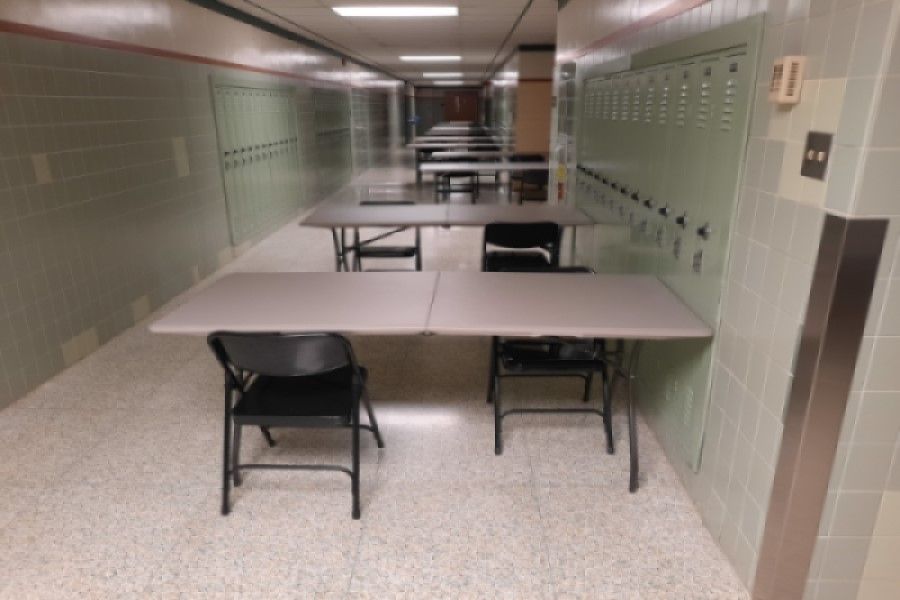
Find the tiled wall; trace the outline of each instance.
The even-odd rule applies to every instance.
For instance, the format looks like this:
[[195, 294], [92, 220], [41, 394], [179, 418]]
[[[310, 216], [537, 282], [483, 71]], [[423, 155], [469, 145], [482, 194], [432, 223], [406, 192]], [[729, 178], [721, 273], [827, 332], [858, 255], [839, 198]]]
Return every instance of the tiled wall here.
[[3, 165], [0, 189], [0, 407], [71, 363], [76, 361], [180, 291], [216, 269], [231, 257], [206, 67], [2, 33], [0, 37], [0, 155]]
[[833, 165], [847, 193], [827, 197], [828, 208], [855, 216], [889, 218], [890, 224], [851, 395], [841, 434], [806, 597], [819, 600], [842, 598], [873, 600], [896, 597], [900, 588], [900, 440], [900, 256], [900, 195], [900, 60], [900, 2], [880, 2], [850, 8], [859, 15], [856, 38], [866, 54], [883, 62], [876, 68], [854, 59], [844, 93], [846, 102], [836, 131], [840, 162]]
[[[349, 128], [343, 154], [330, 152], [336, 144], [316, 129], [312, 85], [300, 80], [136, 52], [115, 50], [11, 33], [0, 33], [0, 408], [134, 324], [170, 298], [219, 268], [232, 258], [210, 85], [210, 78], [249, 81], [254, 85], [294, 89], [302, 149], [297, 167], [304, 188], [298, 206], [307, 205], [350, 177]], [[370, 139], [375, 153], [389, 137], [385, 126], [376, 123], [378, 130]], [[349, 99], [349, 89], [341, 86], [336, 91]]]
[[[759, 86], [753, 116], [724, 299], [721, 332], [715, 351], [715, 371], [701, 467], [697, 474], [672, 457], [711, 530], [748, 586], [752, 584], [781, 436], [785, 403], [791, 384], [795, 356], [825, 209], [849, 213], [848, 206], [900, 208], [895, 197], [883, 194], [897, 188], [900, 156], [874, 147], [875, 140], [895, 132], [897, 102], [876, 104], [888, 113], [878, 128], [885, 130], [876, 136], [858, 132], [869, 121], [875, 97], [889, 97], [900, 60], [893, 59], [894, 76], [882, 77], [885, 39], [896, 27], [898, 2], [850, 0], [713, 0], [705, 2], [630, 0], [571, 0], [560, 13], [558, 44], [560, 62], [575, 61], [579, 69], [596, 65], [619, 65], [629, 54], [699, 33], [759, 13], [766, 13]], [[800, 53], [810, 58], [801, 104], [788, 111], [774, 107], [766, 101], [766, 74], [775, 56]], [[837, 148], [825, 183], [799, 177], [801, 142], [810, 129], [837, 133]], [[865, 451], [878, 459], [887, 480], [890, 461], [878, 452], [896, 458], [896, 429], [892, 442], [864, 444], [852, 473], [872, 474], [872, 463], [864, 461]], [[884, 340], [867, 340], [866, 348], [876, 347], [874, 364], [885, 365], [880, 372], [898, 372], [888, 366], [899, 357], [885, 328]], [[897, 540], [886, 535], [873, 548], [873, 564], [866, 573], [879, 573], [881, 551]], [[869, 543], [857, 539], [855, 558], [863, 571]], [[896, 509], [886, 508], [884, 530], [896, 532]], [[671, 8], [685, 9], [676, 16], [653, 22], [654, 13]], [[809, 598], [851, 598], [855, 595], [816, 595], [824, 586], [813, 586]], [[633, 35], [606, 38], [615, 31], [642, 24]], [[872, 402], [872, 410], [896, 410], [897, 403]], [[585, 53], [578, 51], [603, 38], [612, 40]], [[892, 391], [900, 389], [900, 380], [878, 382]], [[882, 281], [875, 304], [881, 304], [887, 285]], [[897, 303], [888, 322], [899, 321]], [[821, 572], [838, 574], [833, 565], [826, 565]], [[869, 440], [869, 425], [859, 434]], [[897, 466], [890, 474], [896, 488]], [[863, 405], [851, 402], [851, 414]], [[882, 330], [872, 324], [872, 335]], [[877, 486], [878, 477], [866, 484]]]

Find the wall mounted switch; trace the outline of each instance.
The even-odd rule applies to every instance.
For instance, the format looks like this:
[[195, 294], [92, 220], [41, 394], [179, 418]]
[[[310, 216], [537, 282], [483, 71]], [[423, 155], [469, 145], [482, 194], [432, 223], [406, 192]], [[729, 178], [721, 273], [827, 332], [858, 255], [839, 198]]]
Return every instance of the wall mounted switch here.
[[808, 135], [801, 168], [801, 175], [820, 180], [824, 180], [831, 151], [831, 147], [833, 138], [832, 134], [817, 132], [809, 132]]

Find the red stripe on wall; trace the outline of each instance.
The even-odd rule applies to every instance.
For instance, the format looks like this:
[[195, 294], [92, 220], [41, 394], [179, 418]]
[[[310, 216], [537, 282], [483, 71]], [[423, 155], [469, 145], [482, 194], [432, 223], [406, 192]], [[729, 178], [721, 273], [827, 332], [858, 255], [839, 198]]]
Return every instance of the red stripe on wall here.
[[43, 39], [83, 45], [112, 50], [170, 59], [199, 64], [229, 68], [243, 71], [270, 75], [308, 82], [313, 82], [323, 87], [339, 88], [343, 89], [351, 86], [293, 73], [263, 68], [185, 53], [123, 42], [92, 37], [74, 33], [61, 31], [25, 24], [0, 20], [0, 32], [22, 35]]
[[559, 55], [556, 60], [557, 64], [569, 62], [635, 34], [640, 31], [710, 2], [710, 0], [673, 0], [669, 4], [638, 20], [597, 40], [578, 50]]

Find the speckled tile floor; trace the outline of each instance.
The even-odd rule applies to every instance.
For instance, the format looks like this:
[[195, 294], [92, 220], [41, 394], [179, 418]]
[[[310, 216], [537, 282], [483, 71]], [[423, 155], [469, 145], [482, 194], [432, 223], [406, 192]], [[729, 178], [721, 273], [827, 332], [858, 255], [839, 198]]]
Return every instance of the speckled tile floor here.
[[[380, 452], [369, 437], [363, 443], [362, 521], [351, 521], [348, 479], [338, 474], [252, 472], [234, 496], [234, 511], [228, 518], [219, 516], [221, 377], [202, 340], [150, 335], [143, 326], [130, 330], [0, 414], [0, 598], [266, 598], [541, 598], [738, 600], [748, 596], [709, 534], [649, 430], [641, 423], [643, 483], [638, 494], [627, 494], [627, 457], [623, 447], [614, 457], [605, 454], [599, 417], [531, 416], [507, 420], [504, 456], [493, 456], [491, 411], [485, 400], [487, 341], [475, 338], [361, 338], [354, 340], [358, 354], [371, 371], [372, 393], [387, 447]], [[330, 234], [290, 225], [276, 232], [225, 270], [331, 270]], [[276, 460], [334, 461], [348, 459], [346, 432], [278, 432], [279, 447], [271, 451], [253, 431], [245, 436], [245, 456]], [[472, 229], [423, 231], [426, 269], [477, 269], [481, 232]], [[571, 381], [507, 384], [504, 393], [510, 403], [578, 402], [578, 386]], [[378, 183], [409, 183], [409, 168], [372, 170], [338, 195], [344, 199], [401, 193]], [[617, 415], [614, 428], [621, 447], [624, 423]]]

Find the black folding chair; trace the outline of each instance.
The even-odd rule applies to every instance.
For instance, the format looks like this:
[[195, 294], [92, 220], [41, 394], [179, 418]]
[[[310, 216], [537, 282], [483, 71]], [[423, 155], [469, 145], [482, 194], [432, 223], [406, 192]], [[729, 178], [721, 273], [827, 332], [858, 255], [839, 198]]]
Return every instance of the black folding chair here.
[[[603, 419], [608, 453], [613, 454], [615, 450], [612, 432], [612, 406], [613, 386], [617, 373], [613, 366], [618, 365], [624, 349], [619, 341], [611, 352], [605, 339], [564, 339], [555, 337], [519, 339], [506, 339], [495, 336], [492, 340], [487, 401], [494, 404], [495, 438], [495, 454], [500, 455], [503, 450], [502, 426], [504, 418], [513, 414], [546, 413], [586, 413], [600, 415]], [[501, 379], [515, 377], [576, 377], [584, 380], [583, 403], [590, 403], [593, 378], [598, 371], [602, 378], [602, 408], [586, 407], [532, 407], [503, 410], [500, 397]], [[585, 267], [554, 267], [523, 269], [505, 269], [520, 272], [589, 273], [593, 271]]]
[[[518, 188], [520, 195], [523, 193], [523, 184], [525, 171], [519, 172], [510, 172], [509, 177], [508, 197], [510, 197], [513, 191], [514, 183]], [[542, 154], [532, 153], [516, 153], [507, 158], [511, 162], [525, 162], [542, 161], [546, 159]]]
[[518, 223], [506, 223], [496, 222], [485, 225], [482, 258], [482, 271], [521, 270], [537, 269], [558, 266], [562, 229], [558, 224], [550, 222]]
[[[414, 271], [422, 271], [421, 231], [419, 227], [414, 227], [414, 245], [374, 245], [374, 243], [396, 234], [406, 231], [406, 227], [395, 228], [371, 238], [362, 240], [359, 228], [354, 228], [353, 248], [354, 252], [354, 271], [362, 271], [362, 259], [414, 259]], [[413, 201], [402, 200], [390, 201], [373, 201], [361, 201], [360, 205], [400, 206], [415, 205]]]
[[545, 202], [547, 199], [547, 192], [549, 184], [549, 171], [545, 170], [536, 170], [532, 171], [526, 171], [521, 174], [521, 178], [519, 196], [519, 203], [520, 205], [527, 201]]
[[[478, 171], [456, 171], [454, 172], [445, 172], [437, 173], [435, 177], [435, 196], [437, 201], [440, 202], [442, 198], [447, 198], [450, 194], [455, 193], [469, 194], [472, 203], [474, 204], [479, 196], [480, 192], [480, 183]], [[463, 184], [453, 184], [457, 180], [464, 180]]]
[[[352, 519], [359, 519], [360, 447], [360, 428], [372, 431], [379, 448], [384, 448], [366, 388], [367, 371], [357, 363], [349, 341], [340, 335], [327, 333], [287, 334], [216, 332], [208, 336], [208, 343], [225, 372], [225, 398], [222, 515], [230, 513], [230, 485], [242, 485], [242, 471], [257, 469], [282, 469], [343, 472], [351, 475]], [[351, 466], [307, 464], [240, 463], [241, 434], [244, 426], [259, 426], [271, 447], [276, 443], [270, 432], [270, 428], [311, 428], [338, 427], [351, 429]], [[360, 424], [360, 403], [368, 414], [369, 425]]]

